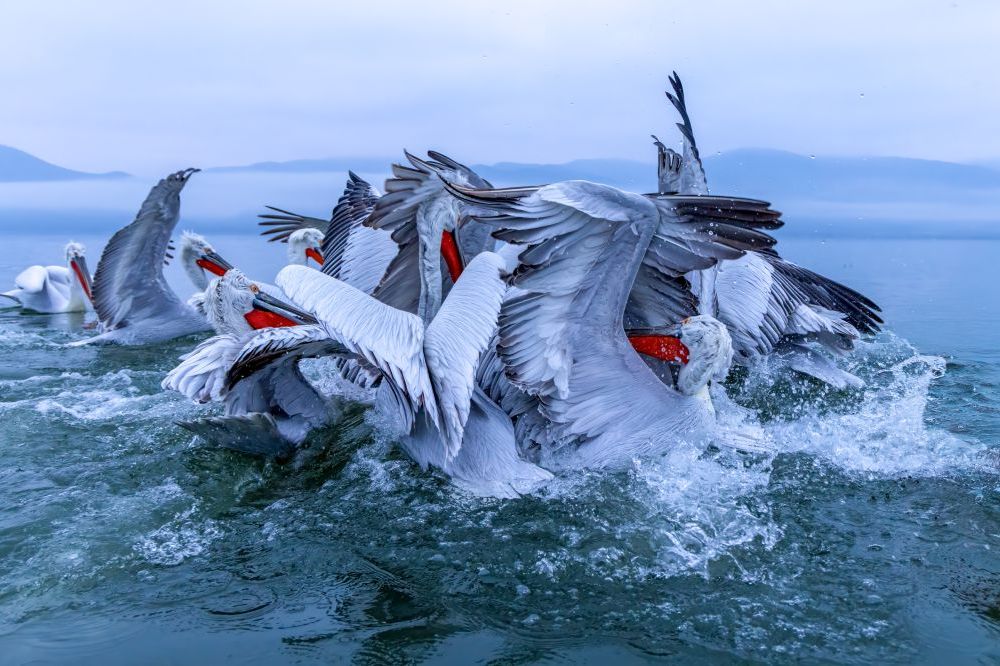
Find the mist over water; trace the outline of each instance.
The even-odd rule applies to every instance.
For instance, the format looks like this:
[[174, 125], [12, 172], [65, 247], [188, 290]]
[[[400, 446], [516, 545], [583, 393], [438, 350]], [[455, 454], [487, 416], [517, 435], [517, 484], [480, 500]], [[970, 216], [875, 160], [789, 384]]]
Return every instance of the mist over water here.
[[[863, 391], [837, 391], [764, 367], [732, 373], [715, 402], [730, 437], [707, 450], [680, 444], [661, 458], [636, 460], [628, 470], [563, 476], [537, 495], [506, 501], [471, 497], [418, 468], [376, 435], [361, 408], [351, 408], [340, 423], [315, 435], [305, 459], [281, 467], [211, 448], [174, 424], [208, 410], [159, 388], [160, 380], [195, 338], [144, 348], [64, 348], [64, 343], [88, 336], [80, 316], [41, 316], [0, 310], [0, 651], [11, 662], [114, 663], [239, 661], [243, 663], [369, 661], [632, 663], [655, 659], [877, 662], [1000, 660], [1000, 353], [996, 348], [1000, 303], [990, 292], [1000, 276], [1000, 241], [782, 239], [782, 255], [861, 290], [883, 306], [888, 329], [842, 361], [867, 382]], [[248, 234], [210, 237], [221, 254], [256, 278], [269, 281], [284, 262], [284, 248], [252, 238]], [[30, 262], [59, 263], [66, 237], [2, 237], [0, 286]], [[180, 295], [192, 291], [177, 266], [167, 274]], [[95, 267], [103, 237], [81, 237]], [[322, 363], [308, 367], [310, 378], [323, 380]]]

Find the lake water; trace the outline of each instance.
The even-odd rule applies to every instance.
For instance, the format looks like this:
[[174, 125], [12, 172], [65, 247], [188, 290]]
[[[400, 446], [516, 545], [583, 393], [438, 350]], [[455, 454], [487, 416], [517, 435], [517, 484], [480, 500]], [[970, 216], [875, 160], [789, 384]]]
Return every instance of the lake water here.
[[[784, 256], [860, 289], [882, 305], [888, 330], [844, 361], [868, 382], [863, 392], [827, 392], [803, 380], [767, 374], [731, 377], [726, 389], [737, 402], [760, 415], [742, 427], [769, 441], [774, 455], [678, 449], [663, 458], [638, 461], [629, 471], [565, 477], [537, 496], [505, 501], [467, 497], [433, 475], [422, 473], [368, 429], [361, 408], [313, 440], [316, 456], [300, 466], [277, 466], [210, 448], [173, 424], [207, 409], [159, 389], [160, 380], [195, 339], [144, 348], [64, 348], [62, 344], [86, 336], [80, 317], [0, 314], [0, 663], [200, 663], [639, 663], [663, 659], [695, 662], [997, 663], [1000, 659], [1000, 264], [1000, 240], [830, 240], [797, 238], [779, 243]], [[64, 237], [0, 235], [0, 287], [30, 263], [61, 263]], [[213, 237], [218, 251], [251, 274], [270, 281], [282, 262], [283, 247], [267, 244], [248, 234]], [[104, 238], [84, 238], [94, 268]], [[192, 290], [174, 265], [170, 280], [185, 297]]]

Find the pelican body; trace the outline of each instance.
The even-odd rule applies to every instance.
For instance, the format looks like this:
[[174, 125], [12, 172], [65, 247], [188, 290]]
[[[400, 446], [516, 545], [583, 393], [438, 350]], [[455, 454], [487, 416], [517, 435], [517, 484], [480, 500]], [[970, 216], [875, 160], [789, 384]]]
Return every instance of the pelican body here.
[[339, 416], [339, 407], [321, 396], [299, 371], [298, 361], [317, 352], [332, 353], [324, 333], [315, 326], [315, 319], [291, 305], [268, 295], [235, 268], [229, 268], [223, 276], [212, 279], [205, 292], [204, 305], [206, 317], [217, 334], [182, 357], [180, 363], [162, 382], [163, 389], [175, 390], [198, 402], [222, 401], [225, 415], [180, 423], [183, 427], [220, 446], [242, 452], [281, 460], [287, 458], [306, 438], [310, 432]]
[[92, 279], [84, 257], [85, 249], [83, 245], [72, 241], [65, 246], [66, 266], [31, 266], [20, 273], [15, 279], [16, 288], [0, 294], [27, 311], [49, 314], [55, 313], [83, 312], [92, 306]]

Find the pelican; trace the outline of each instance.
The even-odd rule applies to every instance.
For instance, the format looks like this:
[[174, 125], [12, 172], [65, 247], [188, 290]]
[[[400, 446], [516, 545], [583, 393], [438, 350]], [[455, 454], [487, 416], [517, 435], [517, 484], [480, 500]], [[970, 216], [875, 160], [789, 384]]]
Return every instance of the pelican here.
[[[480, 356], [496, 326], [496, 317], [506, 289], [503, 259], [492, 253], [482, 253], [472, 260], [429, 324], [411, 313], [392, 307], [339, 280], [303, 266], [288, 266], [279, 273], [277, 283], [299, 307], [315, 314], [331, 344], [378, 369], [382, 376], [374, 406], [386, 428], [398, 437], [402, 449], [422, 468], [435, 467], [448, 476], [455, 484], [475, 494], [508, 497], [530, 492], [553, 477], [549, 472], [519, 457], [510, 420], [476, 385], [474, 374]], [[296, 348], [295, 328], [275, 329], [259, 353], [265, 356]], [[246, 346], [232, 372], [242, 376], [244, 364], [252, 367], [259, 355]]]
[[[221, 277], [214, 278], [205, 290], [205, 314], [217, 334], [180, 358], [181, 363], [168, 374], [161, 384], [164, 389], [177, 391], [197, 402], [223, 401], [224, 415], [179, 423], [185, 428], [217, 445], [245, 453], [283, 460], [288, 458], [312, 430], [340, 417], [339, 404], [322, 396], [302, 375], [298, 368], [299, 361], [306, 357], [334, 353], [340, 348], [331, 345], [324, 331], [315, 324], [316, 320], [292, 305], [270, 296], [237, 269], [231, 268]], [[242, 357], [252, 352], [252, 360]]]
[[25, 310], [41, 313], [56, 313], [83, 312], [92, 306], [92, 282], [85, 258], [85, 249], [82, 244], [71, 241], [65, 247], [66, 267], [34, 265], [24, 270], [15, 279], [15, 289], [0, 294], [19, 305]]
[[[233, 268], [232, 264], [222, 257], [203, 236], [186, 230], [181, 236], [180, 251], [180, 259], [182, 267], [197, 290], [188, 301], [189, 305], [203, 315], [207, 315], [205, 308], [205, 292], [209, 283], [209, 275], [222, 277]], [[312, 229], [302, 229], [292, 234], [288, 246], [288, 254], [289, 264], [306, 265], [311, 261], [322, 266], [322, 257], [319, 252], [319, 243], [322, 234]], [[256, 280], [258, 287], [273, 297], [280, 299], [285, 298], [284, 294], [274, 285]]]
[[[737, 259], [720, 261], [717, 265], [685, 275], [697, 300], [697, 312], [716, 317], [726, 324], [732, 337], [737, 361], [744, 365], [766, 356], [773, 356], [794, 370], [814, 377], [838, 389], [863, 386], [862, 380], [836, 366], [828, 357], [806, 345], [812, 341], [828, 352], [838, 355], [850, 350], [862, 334], [877, 333], [881, 321], [878, 306], [865, 296], [843, 285], [782, 259], [773, 249], [748, 253]], [[681, 119], [677, 124], [683, 143], [683, 153], [679, 154], [667, 148], [654, 136], [659, 158], [658, 178], [660, 194], [709, 195], [707, 180], [695, 139], [681, 81], [675, 71], [669, 79], [673, 92], [665, 92]]]
[[[461, 225], [466, 215], [462, 202], [451, 196], [444, 186], [446, 182], [473, 188], [492, 188], [491, 184], [466, 166], [438, 152], [428, 151], [428, 161], [403, 151], [411, 166], [393, 164], [393, 178], [386, 181], [387, 194], [379, 199], [365, 224], [370, 227], [389, 231], [399, 247], [398, 253], [386, 270], [385, 276], [372, 295], [396, 307], [416, 314], [429, 323], [433, 318], [445, 294], [461, 273], [463, 265], [481, 252], [494, 249], [495, 242], [481, 225]], [[413, 274], [420, 275], [417, 283], [410, 278]], [[463, 226], [465, 233], [458, 231]]]
[[100, 335], [71, 344], [110, 344], [139, 345], [164, 341], [209, 329], [208, 321], [195, 308], [181, 301], [166, 283], [163, 274], [163, 267], [168, 255], [171, 235], [179, 219], [180, 193], [196, 169], [187, 169], [169, 175], [152, 188], [134, 221], [114, 234], [103, 251], [93, 281], [93, 299], [101, 330]]
[[221, 257], [210, 243], [202, 236], [190, 231], [186, 231], [181, 234], [179, 257], [181, 266], [197, 291], [203, 292], [209, 287], [210, 276], [221, 277], [234, 266]]
[[[534, 441], [521, 442], [523, 451], [551, 470], [622, 465], [638, 456], [663, 451], [680, 440], [701, 440], [714, 431], [714, 410], [707, 391], [708, 382], [724, 377], [732, 356], [731, 339], [724, 325], [708, 315], [694, 316], [672, 326], [650, 331], [647, 353], [661, 354], [664, 361], [685, 361], [675, 386], [663, 382], [643, 361], [624, 328], [625, 309], [637, 280], [651, 280], [650, 273], [661, 275], [663, 289], [683, 289], [675, 279], [692, 270], [707, 268], [722, 259], [736, 259], [750, 249], [769, 247], [775, 240], [758, 229], [773, 228], [779, 215], [764, 202], [721, 197], [643, 196], [584, 181], [570, 181], [541, 187], [480, 190], [447, 185], [461, 199], [494, 211], [493, 217], [478, 215], [477, 219], [496, 228], [495, 237], [523, 248], [510, 285], [518, 291], [504, 302], [499, 317], [497, 353], [510, 382], [534, 400], [534, 412], [526, 411], [527, 421], [539, 427], [518, 429]], [[683, 349], [669, 343], [662, 351], [654, 343], [657, 336], [681, 339]]]
[[260, 225], [266, 228], [261, 235], [270, 236], [269, 241], [285, 241], [289, 243], [290, 264], [309, 264], [305, 262], [292, 260], [292, 255], [300, 256], [291, 246], [297, 238], [320, 239], [318, 255], [309, 255], [322, 266], [325, 273], [370, 294], [382, 279], [389, 264], [399, 251], [397, 245], [388, 232], [373, 229], [363, 224], [370, 214], [381, 194], [377, 189], [353, 172], [349, 172], [345, 190], [334, 208], [329, 221], [290, 212], [276, 207], [268, 206], [272, 213], [260, 215]]

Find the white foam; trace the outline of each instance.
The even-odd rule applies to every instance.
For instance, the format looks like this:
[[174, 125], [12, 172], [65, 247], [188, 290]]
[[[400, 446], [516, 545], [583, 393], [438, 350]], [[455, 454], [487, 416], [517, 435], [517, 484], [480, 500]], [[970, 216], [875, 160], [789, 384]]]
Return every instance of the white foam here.
[[[946, 373], [946, 362], [942, 357], [913, 354], [891, 365], [869, 381], [861, 403], [846, 413], [821, 413], [818, 409], [806, 410], [795, 420], [771, 424], [767, 429], [780, 450], [787, 452], [805, 452], [822, 458], [842, 469], [884, 476], [913, 475], [936, 475], [980, 464], [983, 446], [963, 440], [945, 431], [925, 425], [925, 417], [931, 383]], [[885, 350], [871, 349], [870, 353], [876, 354]]]
[[204, 553], [211, 543], [223, 535], [222, 530], [215, 521], [208, 519], [197, 521], [192, 519], [197, 504], [174, 516], [171, 521], [143, 537], [133, 547], [133, 551], [151, 563], [166, 566], [175, 566], [187, 559]]

